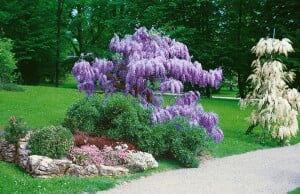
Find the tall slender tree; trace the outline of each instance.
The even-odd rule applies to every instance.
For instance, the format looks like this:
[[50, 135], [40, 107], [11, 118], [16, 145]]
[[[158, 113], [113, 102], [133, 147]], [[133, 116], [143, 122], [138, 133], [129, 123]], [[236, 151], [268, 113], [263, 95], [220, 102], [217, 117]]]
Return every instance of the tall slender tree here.
[[57, 30], [56, 39], [57, 37], [56, 44], [56, 58], [55, 75], [55, 84], [57, 88], [59, 85], [59, 74], [60, 62], [61, 44], [61, 34], [62, 18], [63, 10], [64, 0], [57, 0], [57, 13], [56, 18], [57, 16], [57, 20], [56, 27], [57, 25]]

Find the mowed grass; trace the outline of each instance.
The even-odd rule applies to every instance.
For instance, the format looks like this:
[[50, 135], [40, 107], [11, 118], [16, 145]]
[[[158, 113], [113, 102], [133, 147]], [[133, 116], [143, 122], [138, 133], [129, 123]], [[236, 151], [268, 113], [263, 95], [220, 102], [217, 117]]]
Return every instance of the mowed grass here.
[[[58, 88], [42, 86], [24, 86], [25, 92], [14, 92], [0, 91], [0, 126], [5, 126], [9, 117], [13, 115], [24, 118], [31, 128], [37, 128], [49, 125], [57, 125], [61, 123], [69, 106], [86, 95], [70, 87], [64, 88]], [[106, 190], [113, 187], [117, 184], [124, 181], [171, 169], [179, 168], [178, 164], [169, 160], [159, 161], [159, 168], [145, 172], [121, 177], [100, 177], [88, 178], [66, 177], [46, 179], [33, 178], [21, 169], [15, 165], [3, 162], [0, 162], [0, 193], [81, 193], [85, 192], [94, 193], [101, 190]], [[235, 154], [239, 154], [255, 150], [277, 146], [279, 145], [267, 139], [265, 145], [259, 141], [260, 129], [255, 127], [254, 134], [249, 136], [244, 134], [249, 124], [246, 122], [245, 118], [250, 115], [251, 108], [244, 110], [240, 110], [237, 100], [215, 99], [208, 99], [204, 98], [199, 101], [203, 106], [205, 111], [211, 111], [219, 114], [220, 126], [224, 133], [225, 138], [221, 143], [217, 144], [211, 143], [210, 148], [211, 154], [215, 157], [222, 157]], [[174, 96], [166, 96], [165, 100], [167, 104], [171, 104], [174, 100]], [[300, 142], [300, 138], [298, 134], [297, 138], [292, 139], [292, 144]]]
[[219, 93], [213, 93], [212, 96], [221, 97], [219, 96], [224, 97], [238, 97], [238, 90], [236, 89], [231, 90], [224, 88], [222, 88]]
[[[218, 114], [219, 118], [220, 126], [224, 133], [224, 139], [220, 144], [211, 144], [211, 154], [216, 157], [221, 157], [235, 154], [239, 154], [259, 149], [274, 147], [279, 146], [278, 144], [269, 137], [266, 137], [265, 141], [266, 142], [262, 143], [261, 138], [261, 133], [262, 129], [259, 127], [254, 128], [252, 135], [246, 135], [245, 132], [249, 126], [249, 124], [246, 119], [250, 114], [252, 110], [251, 107], [244, 110], [240, 109], [238, 100], [211, 99], [204, 99], [206, 98], [200, 100], [200, 102], [203, 106], [206, 112], [214, 112]], [[298, 133], [297, 137], [292, 138], [290, 143], [293, 144], [300, 142], [300, 134]]]
[[0, 126], [5, 126], [11, 116], [14, 116], [22, 118], [27, 122], [30, 127], [35, 128], [41, 127], [49, 125], [56, 125], [60, 124], [66, 113], [66, 111], [71, 104], [84, 97], [85, 93], [80, 93], [75, 89], [63, 88], [59, 88], [43, 86], [21, 86], [26, 90], [23, 92], [0, 91]]
[[172, 161], [167, 160], [159, 161], [159, 167], [155, 169], [149, 170], [145, 172], [137, 173], [131, 175], [116, 177], [111, 177], [103, 176], [99, 177], [81, 178], [68, 176], [52, 178], [48, 179], [34, 178], [29, 175], [17, 166], [13, 164], [7, 163], [0, 161], [0, 193], [7, 194], [70, 194], [95, 193], [98, 191], [106, 190], [111, 188], [120, 183], [133, 179], [139, 178], [144, 176], [148, 176], [151, 174], [172, 169], [179, 168], [178, 164]]

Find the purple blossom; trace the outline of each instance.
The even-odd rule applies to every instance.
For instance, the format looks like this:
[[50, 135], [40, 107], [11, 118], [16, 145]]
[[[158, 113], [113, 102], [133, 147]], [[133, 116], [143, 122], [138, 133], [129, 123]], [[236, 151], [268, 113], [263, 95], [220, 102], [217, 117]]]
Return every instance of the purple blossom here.
[[200, 98], [200, 93], [198, 91], [194, 92], [192, 91], [190, 91], [186, 93], [181, 97], [176, 99], [176, 104], [179, 105], [195, 105], [196, 103]]
[[79, 60], [81, 61], [76, 62], [72, 70], [72, 72], [76, 79], [79, 83], [84, 82], [89, 82], [94, 80], [95, 74], [92, 67], [91, 66], [88, 61], [83, 60]]
[[[117, 90], [116, 85], [123, 84], [124, 92], [129, 93], [135, 92], [143, 93], [146, 87], [147, 80], [157, 77], [163, 78], [166, 82], [162, 83], [162, 91], [166, 91], [170, 89], [173, 94], [182, 91], [182, 85], [179, 81], [183, 82], [189, 82], [193, 84], [198, 84], [204, 87], [208, 86], [217, 87], [220, 83], [222, 79], [222, 70], [220, 69], [205, 71], [199, 62], [192, 63], [190, 55], [187, 46], [168, 37], [162, 35], [154, 30], [148, 31], [145, 27], [141, 27], [132, 35], [127, 35], [121, 39], [117, 34], [113, 37], [109, 45], [110, 50], [114, 51], [124, 58], [115, 62], [104, 59], [95, 59], [91, 64], [87, 61], [81, 60], [75, 64], [72, 72], [81, 86], [79, 88], [86, 91], [89, 96], [93, 91], [91, 84], [97, 84], [102, 85], [106, 92], [111, 92]], [[168, 82], [172, 79], [179, 82]], [[139, 88], [138, 92], [135, 88]]]
[[183, 85], [181, 81], [173, 79], [170, 79], [166, 80], [162, 82], [160, 88], [161, 86], [161, 92], [164, 93], [168, 90], [170, 89], [171, 91], [171, 93], [180, 93], [183, 89]]
[[92, 63], [82, 60], [75, 63], [72, 72], [78, 82], [78, 87], [80, 91], [85, 91], [88, 95], [92, 95], [96, 87], [100, 86], [104, 88], [106, 94], [119, 90], [137, 97], [140, 97], [144, 105], [155, 104], [155, 111], [152, 116], [153, 122], [162, 122], [166, 120], [170, 120], [177, 116], [183, 116], [188, 118], [191, 125], [202, 126], [215, 141], [220, 141], [223, 137], [223, 133], [218, 127], [218, 118], [216, 114], [212, 113], [205, 113], [201, 105], [197, 105], [200, 95], [199, 93], [189, 92], [177, 99], [175, 105], [163, 108], [158, 107], [162, 102], [153, 96], [154, 92], [151, 89], [148, 83], [158, 78], [162, 81], [160, 87], [162, 94], [169, 90], [173, 93], [180, 93], [183, 89], [183, 82], [187, 82], [205, 87], [209, 86], [214, 87], [218, 87], [222, 80], [223, 74], [222, 69], [204, 70], [199, 62], [192, 62], [187, 46], [159, 33], [153, 29], [149, 31], [144, 27], [140, 27], [133, 35], [126, 35], [121, 39], [117, 34], [112, 38], [108, 48], [122, 58], [114, 61], [103, 59], [95, 59]]
[[207, 132], [214, 140], [216, 142], [220, 142], [223, 138], [223, 134], [221, 130], [218, 126], [218, 118], [217, 114], [213, 113], [208, 113], [204, 112], [201, 105], [196, 105], [196, 103], [200, 97], [200, 93], [191, 91], [186, 93], [181, 97], [176, 99], [176, 103], [172, 106], [168, 106], [164, 108], [158, 107], [155, 110], [152, 114], [152, 118], [153, 122], [158, 123], [162, 123], [162, 122], [171, 120], [176, 117], [180, 116], [188, 118], [191, 126], [200, 126], [204, 128]]

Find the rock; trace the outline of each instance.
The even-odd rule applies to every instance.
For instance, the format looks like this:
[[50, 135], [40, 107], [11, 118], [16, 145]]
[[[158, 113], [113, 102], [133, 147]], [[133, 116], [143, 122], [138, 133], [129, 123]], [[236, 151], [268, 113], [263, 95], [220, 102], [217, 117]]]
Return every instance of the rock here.
[[28, 166], [28, 159], [30, 152], [31, 151], [27, 149], [28, 142], [25, 142], [19, 141], [18, 145], [17, 156], [17, 164], [24, 169], [26, 169]]
[[30, 136], [31, 136], [33, 132], [32, 131], [28, 131], [26, 135], [25, 134], [24, 138], [22, 138], [18, 141], [21, 142], [28, 142], [30, 138]]
[[35, 155], [31, 155], [33, 156], [29, 156], [28, 162], [28, 166], [27, 168], [28, 172], [34, 176], [45, 178], [57, 176], [64, 175], [67, 170], [71, 166], [72, 162], [72, 161], [64, 159], [52, 159], [48, 157]]
[[15, 162], [16, 158], [16, 146], [15, 144], [11, 144], [4, 140], [1, 140], [0, 143], [0, 150], [1, 160], [8, 162]]
[[103, 176], [115, 176], [126, 175], [130, 172], [129, 171], [127, 168], [118, 166], [110, 166], [100, 165], [98, 166], [99, 172], [99, 174]]
[[134, 172], [139, 171], [144, 171], [149, 169], [158, 167], [158, 163], [152, 155], [148, 153], [139, 151], [140, 152], [129, 152], [128, 161], [126, 165], [130, 170]]
[[66, 175], [74, 176], [83, 177], [98, 176], [98, 167], [97, 169], [96, 165], [90, 164], [92, 165], [82, 166], [74, 164], [71, 164], [67, 171], [66, 170]]

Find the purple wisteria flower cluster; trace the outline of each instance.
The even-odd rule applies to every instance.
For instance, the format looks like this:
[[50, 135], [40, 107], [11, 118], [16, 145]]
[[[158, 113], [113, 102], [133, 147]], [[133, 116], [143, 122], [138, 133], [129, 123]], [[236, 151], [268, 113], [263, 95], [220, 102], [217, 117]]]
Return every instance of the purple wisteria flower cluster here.
[[176, 117], [180, 116], [188, 118], [191, 126], [200, 126], [206, 129], [207, 133], [213, 138], [215, 142], [220, 142], [224, 136], [222, 130], [218, 126], [218, 115], [214, 113], [208, 112], [209, 113], [204, 112], [202, 106], [196, 104], [200, 97], [200, 93], [191, 91], [176, 99], [175, 105], [171, 106], [168, 106], [164, 108], [160, 107], [156, 107], [152, 115], [152, 119], [154, 122], [161, 123], [165, 121], [171, 120]]
[[169, 90], [173, 93], [179, 93], [183, 90], [183, 86], [182, 82], [188, 82], [206, 87], [206, 86], [217, 87], [220, 83], [222, 79], [222, 69], [217, 69], [208, 71], [204, 70], [199, 62], [192, 62], [187, 46], [168, 37], [153, 31], [148, 32], [145, 27], [141, 27], [132, 35], [128, 35], [121, 39], [116, 35], [112, 38], [109, 46], [110, 50], [122, 55], [122, 59], [114, 62], [109, 60], [96, 58], [93, 62], [88, 62], [84, 60], [77, 61], [74, 66], [72, 71], [78, 82], [79, 91], [85, 91], [89, 95], [93, 94], [95, 85], [102, 85], [106, 92], [113, 92], [117, 89], [121, 89], [136, 96], [140, 96], [145, 99], [149, 92], [149, 80], [153, 80], [153, 78], [158, 78], [162, 80], [161, 87], [162, 92]]
[[217, 143], [224, 137], [222, 131], [217, 127], [218, 123], [217, 115], [213, 113], [205, 113], [200, 105], [196, 105], [196, 101], [199, 99], [200, 95], [193, 93], [187, 93], [181, 98], [177, 100], [175, 105], [162, 108], [158, 106], [161, 101], [155, 97], [153, 92], [149, 85], [151, 81], [160, 80], [160, 89], [162, 94], [168, 91], [172, 93], [181, 93], [183, 90], [183, 82], [187, 82], [203, 86], [218, 87], [222, 80], [222, 69], [216, 69], [207, 71], [202, 69], [202, 65], [198, 61], [192, 62], [187, 46], [168, 37], [162, 35], [153, 29], [149, 31], [145, 27], [141, 27], [132, 35], [126, 35], [122, 40], [116, 34], [112, 39], [109, 46], [110, 50], [116, 52], [121, 59], [113, 61], [97, 58], [91, 62], [83, 60], [78, 61], [74, 66], [72, 72], [78, 82], [78, 87], [80, 91], [84, 91], [89, 95], [93, 94], [96, 86], [102, 86], [106, 93], [112, 93], [118, 90], [128, 93], [136, 97], [141, 97], [143, 104], [155, 105], [153, 117], [155, 122], [161, 122], [166, 119], [169, 120], [177, 116], [184, 116], [190, 118], [190, 124], [204, 127]]

